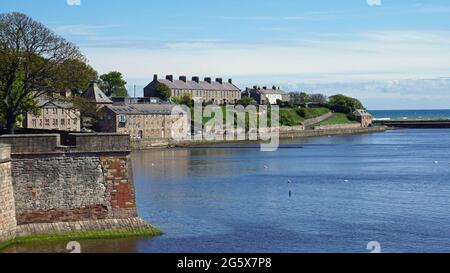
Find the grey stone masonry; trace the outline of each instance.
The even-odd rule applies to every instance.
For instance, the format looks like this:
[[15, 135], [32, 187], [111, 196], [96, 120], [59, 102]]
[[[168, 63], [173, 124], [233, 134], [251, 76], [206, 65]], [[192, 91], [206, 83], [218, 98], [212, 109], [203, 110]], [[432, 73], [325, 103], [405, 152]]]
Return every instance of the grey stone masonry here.
[[23, 237], [42, 234], [49, 235], [61, 234], [75, 232], [104, 231], [114, 231], [118, 230], [125, 231], [139, 231], [151, 228], [153, 227], [140, 218], [117, 219], [91, 220], [89, 221], [65, 222], [53, 223], [31, 224], [22, 225], [17, 228], [17, 237]]
[[6, 241], [12, 239], [15, 235], [16, 224], [15, 208], [14, 195], [12, 183], [11, 173], [10, 150], [10, 146], [8, 145], [0, 144], [0, 242]]

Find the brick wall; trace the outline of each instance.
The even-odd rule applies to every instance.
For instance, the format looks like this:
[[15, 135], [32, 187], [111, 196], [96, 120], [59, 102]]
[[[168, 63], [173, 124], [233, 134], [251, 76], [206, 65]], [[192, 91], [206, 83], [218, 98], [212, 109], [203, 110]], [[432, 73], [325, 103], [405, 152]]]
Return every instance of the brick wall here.
[[10, 147], [8, 145], [0, 144], [0, 242], [6, 241], [15, 237], [16, 223], [14, 197], [11, 176]]

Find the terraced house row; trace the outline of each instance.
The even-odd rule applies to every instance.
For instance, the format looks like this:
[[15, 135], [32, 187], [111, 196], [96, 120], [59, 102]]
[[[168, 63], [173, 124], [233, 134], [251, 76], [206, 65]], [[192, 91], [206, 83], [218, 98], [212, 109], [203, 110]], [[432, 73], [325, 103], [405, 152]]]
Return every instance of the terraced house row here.
[[158, 84], [166, 85], [171, 91], [171, 96], [181, 96], [185, 94], [191, 95], [194, 101], [217, 104], [233, 104], [241, 99], [241, 91], [238, 87], [234, 85], [232, 79], [225, 81], [221, 78], [216, 78], [214, 82], [211, 77], [207, 77], [202, 81], [196, 76], [189, 81], [186, 76], [180, 76], [178, 80], [174, 79], [173, 75], [167, 75], [165, 79], [159, 79], [157, 74], [155, 74], [152, 82], [147, 85], [144, 89], [144, 97], [156, 97], [157, 95], [156, 88]]

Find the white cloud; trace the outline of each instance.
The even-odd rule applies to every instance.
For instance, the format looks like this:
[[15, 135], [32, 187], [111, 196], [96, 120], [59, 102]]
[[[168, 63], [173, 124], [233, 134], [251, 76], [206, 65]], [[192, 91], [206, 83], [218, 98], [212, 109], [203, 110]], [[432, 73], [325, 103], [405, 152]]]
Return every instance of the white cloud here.
[[362, 34], [354, 37], [346, 36], [332, 36], [294, 42], [288, 45], [256, 43], [229, 43], [211, 40], [162, 42], [158, 43], [142, 42], [138, 41], [133, 47], [133, 41], [129, 40], [126, 45], [119, 45], [115, 46], [113, 42], [105, 41], [93, 48], [86, 44], [82, 46], [93, 64], [100, 70], [110, 70], [114, 67], [135, 78], [141, 78], [154, 72], [179, 74], [190, 72], [198, 74], [269, 75], [306, 75], [310, 74], [345, 75], [360, 75], [366, 79], [380, 78], [380, 72], [385, 75], [402, 73], [405, 77], [414, 77], [429, 73], [438, 76], [449, 71], [450, 67], [450, 32], [376, 32]]
[[81, 0], [66, 0], [67, 4], [70, 6], [80, 6], [81, 4]]
[[[317, 91], [326, 91], [330, 93], [343, 92], [360, 98], [372, 108], [382, 108], [383, 98], [393, 98], [392, 105], [402, 100], [408, 105], [408, 99], [414, 105], [422, 100], [432, 107], [442, 107], [450, 101], [450, 92], [441, 92], [445, 90], [450, 91], [450, 82], [410, 81], [393, 84], [392, 80], [449, 77], [450, 70], [450, 32], [442, 31], [392, 31], [390, 32], [374, 32], [351, 35], [336, 34], [301, 40], [287, 44], [267, 43], [235, 43], [213, 40], [179, 41], [159, 41], [126, 39], [126, 43], [118, 43], [124, 39], [94, 41], [95, 46], [81, 45], [92, 65], [101, 73], [113, 70], [120, 70], [130, 79], [142, 79], [137, 83], [143, 85], [155, 74], [163, 75], [167, 74], [192, 76], [233, 77], [240, 87], [250, 86], [254, 84], [267, 85], [277, 84], [292, 90], [298, 90], [302, 87], [315, 87]], [[382, 82], [375, 85], [371, 82]]]
[[382, 5], [382, 1], [380, 0], [367, 0], [367, 4], [370, 6], [380, 6]]
[[92, 36], [97, 35], [99, 31], [107, 29], [119, 27], [124, 26], [122, 25], [92, 25], [78, 24], [75, 24], [71, 25], [63, 25], [53, 26], [52, 29], [61, 35], [66, 35], [87, 36]]

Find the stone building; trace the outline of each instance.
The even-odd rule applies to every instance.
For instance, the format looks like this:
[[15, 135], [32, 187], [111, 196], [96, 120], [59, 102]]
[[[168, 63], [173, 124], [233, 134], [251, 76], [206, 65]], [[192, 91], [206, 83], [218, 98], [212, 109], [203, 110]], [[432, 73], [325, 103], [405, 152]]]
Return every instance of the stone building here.
[[290, 98], [288, 93], [283, 91], [278, 88], [274, 86], [270, 89], [265, 86], [261, 88], [256, 86], [252, 87], [254, 88], [248, 88], [243, 92], [243, 96], [246, 97], [250, 97], [254, 99], [257, 103], [261, 105], [268, 104], [274, 105], [277, 104], [278, 99], [279, 100], [284, 102], [289, 101]]
[[358, 110], [354, 111], [354, 115], [356, 116], [358, 122], [360, 122], [362, 127], [371, 127], [373, 124], [373, 119], [371, 114], [367, 111], [363, 109], [356, 109]]
[[99, 109], [106, 105], [110, 105], [114, 102], [103, 92], [101, 90], [95, 82], [91, 82], [89, 86], [88, 90], [81, 95], [82, 97], [91, 102], [96, 104], [98, 110]]
[[232, 79], [229, 79], [226, 83], [220, 78], [216, 78], [214, 82], [211, 78], [204, 78], [204, 81], [200, 81], [200, 77], [192, 77], [192, 80], [187, 80], [187, 76], [180, 76], [178, 80], [174, 79], [172, 75], [167, 75], [165, 79], [158, 79], [158, 75], [154, 75], [153, 81], [144, 88], [144, 97], [156, 97], [155, 88], [158, 83], [166, 85], [171, 91], [171, 96], [181, 96], [185, 94], [190, 94], [194, 100], [194, 101], [218, 104], [233, 104], [241, 99], [241, 92], [239, 88], [233, 84]]
[[169, 104], [116, 104], [112, 105], [107, 105], [101, 109], [98, 114], [98, 123], [99, 127], [102, 132], [129, 134], [132, 139], [146, 139], [157, 138], [170, 139], [175, 134], [180, 135], [188, 132], [187, 127], [186, 116], [184, 113], [172, 114], [172, 110], [175, 105]]
[[42, 96], [37, 99], [37, 105], [40, 109], [40, 115], [36, 116], [29, 112], [26, 115], [25, 119], [23, 123], [24, 128], [29, 129], [42, 129], [49, 130], [72, 131], [80, 131], [81, 124], [80, 117], [81, 115], [79, 110], [74, 107], [71, 103]]

